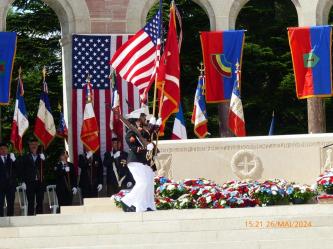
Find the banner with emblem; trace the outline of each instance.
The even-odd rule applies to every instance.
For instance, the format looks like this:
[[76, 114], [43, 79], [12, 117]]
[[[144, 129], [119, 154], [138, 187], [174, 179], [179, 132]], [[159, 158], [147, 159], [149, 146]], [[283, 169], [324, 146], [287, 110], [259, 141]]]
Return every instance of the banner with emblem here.
[[0, 105], [3, 104], [8, 104], [10, 100], [10, 88], [11, 78], [14, 60], [16, 50], [16, 46], [17, 36], [15, 32], [0, 32]]
[[332, 61], [331, 48], [332, 26], [316, 26], [314, 27], [302, 27], [288, 28], [288, 36], [292, 57], [296, 88], [297, 98], [302, 99], [317, 96], [332, 96], [332, 78], [331, 67]]
[[236, 62], [239, 62], [241, 67], [243, 45], [245, 36], [244, 30], [234, 30], [230, 31], [224, 31], [202, 32], [200, 33], [205, 70], [206, 86], [206, 99], [207, 103], [216, 103], [223, 102], [230, 99], [234, 83], [236, 80], [235, 68]]

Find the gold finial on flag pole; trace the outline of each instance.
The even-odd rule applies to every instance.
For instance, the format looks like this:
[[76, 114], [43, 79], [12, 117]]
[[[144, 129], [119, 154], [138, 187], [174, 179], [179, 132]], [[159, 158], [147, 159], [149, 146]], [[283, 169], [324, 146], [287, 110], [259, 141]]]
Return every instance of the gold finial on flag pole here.
[[21, 65], [18, 70], [18, 78], [21, 79], [22, 69]]
[[200, 62], [200, 67], [197, 67], [197, 68], [200, 72], [200, 76], [203, 76], [204, 74], [205, 68], [203, 62]]
[[46, 66], [44, 66], [42, 71], [43, 77], [43, 81], [44, 83], [46, 79], [47, 69], [46, 71]]

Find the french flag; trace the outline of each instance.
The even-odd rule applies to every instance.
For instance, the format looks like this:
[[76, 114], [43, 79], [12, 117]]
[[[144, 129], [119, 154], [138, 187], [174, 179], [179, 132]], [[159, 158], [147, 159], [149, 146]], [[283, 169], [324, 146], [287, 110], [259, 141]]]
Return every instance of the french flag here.
[[205, 78], [202, 74], [201, 76], [200, 74], [194, 100], [194, 106], [191, 120], [194, 125], [194, 132], [198, 138], [204, 138], [209, 134], [207, 125], [208, 121], [206, 109], [206, 102], [204, 90], [205, 88]]
[[179, 110], [176, 116], [174, 123], [172, 135], [172, 139], [174, 140], [178, 140], [187, 139], [187, 134], [186, 129], [184, 116], [183, 111], [181, 105], [179, 105]]
[[40, 97], [39, 107], [36, 120], [35, 121], [34, 133], [35, 135], [43, 145], [46, 149], [52, 141], [56, 134], [56, 129], [53, 116], [52, 117], [50, 102], [48, 96], [48, 91], [47, 84], [44, 80], [43, 85], [43, 90]]
[[29, 123], [25, 104], [23, 96], [24, 94], [23, 83], [20, 77], [19, 76], [18, 83], [16, 97], [14, 114], [11, 132], [11, 141], [15, 150], [22, 154], [22, 139], [24, 134], [27, 130], [29, 126]]
[[62, 112], [60, 112], [60, 121], [57, 131], [57, 136], [66, 140], [67, 142], [68, 136], [68, 130], [65, 119], [64, 120], [64, 116]]
[[84, 111], [84, 116], [80, 137], [82, 142], [85, 147], [88, 151], [95, 152], [100, 148], [98, 123], [95, 115], [93, 105], [92, 103], [93, 99], [92, 100], [91, 85], [89, 81], [86, 86], [87, 88], [87, 99]]
[[237, 80], [235, 81], [232, 93], [230, 104], [229, 117], [228, 121], [230, 130], [234, 133], [234, 135], [239, 137], [244, 136], [246, 136], [245, 123], [244, 115], [241, 98], [239, 87], [240, 77], [239, 62], [238, 64], [237, 62], [236, 67]]

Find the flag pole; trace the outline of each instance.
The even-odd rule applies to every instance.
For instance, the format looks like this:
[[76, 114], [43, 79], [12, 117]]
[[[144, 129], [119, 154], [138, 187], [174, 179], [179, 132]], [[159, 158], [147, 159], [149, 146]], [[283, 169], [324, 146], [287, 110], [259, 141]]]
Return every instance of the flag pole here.
[[2, 106], [0, 106], [0, 142], [2, 142]]
[[[157, 51], [159, 58], [156, 58], [159, 60], [161, 56], [161, 44], [163, 43], [162, 38], [163, 30], [162, 32], [163, 26], [163, 20], [162, 9], [163, 11], [162, 4], [162, 0], [159, 0], [159, 37], [157, 42], [158, 42], [157, 46], [159, 46], [159, 52]], [[157, 90], [157, 83], [158, 77], [157, 79], [158, 72], [157, 74], [157, 69], [159, 66], [159, 61], [155, 62], [157, 63], [158, 67], [156, 67], [155, 78], [154, 90], [153, 105], [153, 114], [152, 112], [153, 117], [155, 117], [156, 111]]]
[[43, 83], [45, 83], [46, 77], [46, 72], [47, 74], [46, 67], [44, 66], [42, 71], [43, 77]]

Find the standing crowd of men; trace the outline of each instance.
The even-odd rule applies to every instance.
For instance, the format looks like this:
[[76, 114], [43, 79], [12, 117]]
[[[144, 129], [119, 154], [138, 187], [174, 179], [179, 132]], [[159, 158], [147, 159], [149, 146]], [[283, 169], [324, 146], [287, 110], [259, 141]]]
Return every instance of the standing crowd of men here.
[[[79, 186], [82, 192], [82, 198], [98, 197], [98, 193], [103, 189], [103, 176], [104, 166], [106, 170], [107, 197], [117, 193], [122, 189], [129, 189], [133, 187], [135, 183], [132, 175], [127, 166], [127, 153], [121, 150], [121, 142], [116, 138], [112, 138], [112, 150], [105, 153], [103, 162], [97, 153], [85, 152], [79, 156], [78, 165], [80, 174], [77, 178], [74, 165], [68, 161], [69, 157], [67, 151], [62, 151], [59, 155], [59, 160], [53, 169], [56, 179], [56, 193], [58, 198], [59, 206], [63, 206], [72, 205], [73, 197], [78, 191]], [[0, 217], [4, 217], [4, 211], [5, 199], [7, 204], [7, 216], [14, 216], [14, 211], [15, 195], [17, 186], [21, 185], [26, 192], [28, 204], [28, 215], [43, 214], [43, 209], [44, 195], [46, 187], [45, 176], [45, 156], [43, 152], [39, 150], [39, 144], [38, 140], [33, 138], [29, 140], [29, 152], [17, 158], [13, 153], [9, 153], [8, 144], [0, 142]]]

